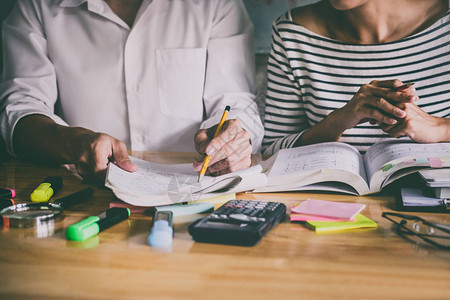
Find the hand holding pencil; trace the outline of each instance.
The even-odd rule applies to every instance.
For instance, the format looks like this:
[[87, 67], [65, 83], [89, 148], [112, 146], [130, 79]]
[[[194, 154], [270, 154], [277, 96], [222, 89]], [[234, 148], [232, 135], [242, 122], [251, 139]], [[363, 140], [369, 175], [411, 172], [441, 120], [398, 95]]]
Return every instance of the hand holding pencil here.
[[199, 130], [195, 137], [195, 143], [197, 151], [201, 154], [206, 154], [204, 161], [198, 161], [193, 164], [195, 170], [199, 171], [199, 182], [206, 173], [216, 176], [250, 167], [251, 161], [252, 146], [250, 140], [250, 135], [242, 127], [239, 120], [236, 119], [226, 120], [230, 109], [228, 105], [224, 111], [221, 119], [218, 125], [207, 129]]

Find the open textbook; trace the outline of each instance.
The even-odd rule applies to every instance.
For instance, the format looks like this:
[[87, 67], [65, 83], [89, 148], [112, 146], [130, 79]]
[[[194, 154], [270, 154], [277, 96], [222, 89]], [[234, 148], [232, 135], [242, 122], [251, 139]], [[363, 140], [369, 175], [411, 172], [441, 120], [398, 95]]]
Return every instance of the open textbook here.
[[355, 147], [339, 142], [331, 142], [281, 150], [262, 164], [268, 169], [267, 173], [268, 181], [266, 186], [257, 188], [252, 192], [262, 192], [312, 190], [324, 190], [341, 192], [359, 195], [364, 195], [378, 192], [387, 185], [402, 177], [426, 168], [437, 168], [450, 167], [450, 143], [420, 144], [406, 138], [398, 139], [391, 138], [377, 143], [371, 146], [363, 157]]
[[136, 206], [157, 206], [175, 204], [185, 202], [193, 202], [211, 198], [227, 194], [252, 190], [257, 187], [266, 185], [267, 181], [266, 175], [262, 173], [262, 169], [261, 165], [254, 166], [244, 170], [216, 177], [208, 176], [204, 176], [200, 183], [197, 182], [198, 174], [193, 168], [192, 164], [159, 164], [131, 157], [132, 162], [137, 165], [138, 169], [135, 173], [131, 173], [123, 170], [111, 162], [108, 166], [105, 186], [111, 189], [116, 196], [123, 201]]
[[425, 169], [450, 167], [450, 143], [419, 144], [407, 139], [389, 139], [372, 145], [363, 157], [354, 146], [339, 142], [331, 142], [281, 150], [261, 164], [244, 170], [217, 177], [205, 176], [201, 182], [197, 182], [198, 173], [193, 169], [192, 164], [158, 164], [131, 157], [132, 161], [138, 166], [138, 171], [130, 174], [111, 163], [108, 168], [105, 185], [110, 188], [119, 199], [136, 206], [157, 206], [208, 199], [226, 194], [246, 191], [261, 192], [270, 192], [312, 190], [331, 191], [360, 195], [365, 195], [378, 192], [387, 185], [404, 176]]

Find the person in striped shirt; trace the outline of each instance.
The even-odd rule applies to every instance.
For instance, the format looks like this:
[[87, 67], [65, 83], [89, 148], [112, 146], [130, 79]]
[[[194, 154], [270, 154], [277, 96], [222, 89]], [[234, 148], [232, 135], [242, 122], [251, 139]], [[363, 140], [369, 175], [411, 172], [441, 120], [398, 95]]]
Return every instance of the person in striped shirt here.
[[450, 21], [449, 0], [376, 0], [324, 0], [314, 4], [289, 11], [275, 21], [273, 26], [272, 47], [268, 62], [268, 82], [265, 113], [265, 135], [262, 148], [264, 153], [271, 154], [280, 149], [330, 141], [339, 141], [349, 143], [363, 153], [374, 143], [384, 138], [406, 136], [419, 143], [450, 142]]

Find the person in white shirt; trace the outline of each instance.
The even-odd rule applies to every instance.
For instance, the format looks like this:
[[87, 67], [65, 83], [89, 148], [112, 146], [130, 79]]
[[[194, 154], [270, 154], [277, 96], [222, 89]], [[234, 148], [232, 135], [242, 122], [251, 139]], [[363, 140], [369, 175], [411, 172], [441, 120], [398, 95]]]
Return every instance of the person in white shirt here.
[[[17, 0], [15, 7], [3, 24], [3, 44], [4, 66], [0, 87], [0, 117], [1, 133], [11, 154], [35, 160], [56, 163], [73, 163], [84, 178], [103, 178], [108, 161], [116, 161], [119, 166], [128, 171], [136, 171], [127, 154], [127, 150], [196, 151], [213, 155], [207, 172], [216, 175], [249, 167], [251, 153], [259, 152], [263, 129], [254, 98], [254, 61], [252, 40], [253, 28], [242, 1], [230, 0], [197, 1], [193, 0], [59, 0], [51, 1]], [[231, 106], [231, 111], [222, 131], [216, 139], [211, 138], [227, 104]], [[194, 162], [194, 169], [200, 170], [201, 162]]]

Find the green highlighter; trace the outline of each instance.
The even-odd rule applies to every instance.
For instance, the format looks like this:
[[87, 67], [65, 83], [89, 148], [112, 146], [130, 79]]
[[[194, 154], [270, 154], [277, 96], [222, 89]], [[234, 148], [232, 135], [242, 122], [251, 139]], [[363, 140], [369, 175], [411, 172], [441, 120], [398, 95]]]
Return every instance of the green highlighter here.
[[127, 208], [114, 207], [107, 210], [96, 216], [91, 216], [81, 221], [71, 225], [67, 228], [66, 233], [66, 237], [68, 240], [79, 241], [83, 241], [116, 224], [122, 221], [127, 219], [130, 215], [130, 210]]

